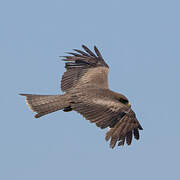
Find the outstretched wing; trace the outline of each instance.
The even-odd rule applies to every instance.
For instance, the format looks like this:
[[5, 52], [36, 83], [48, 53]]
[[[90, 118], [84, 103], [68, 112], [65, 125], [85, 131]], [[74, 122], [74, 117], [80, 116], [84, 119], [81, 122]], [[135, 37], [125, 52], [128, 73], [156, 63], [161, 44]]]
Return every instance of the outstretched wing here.
[[133, 135], [134, 135], [134, 138], [138, 140], [140, 136], [139, 135], [139, 130], [143, 130], [142, 126], [140, 124], [136, 118], [136, 116], [132, 109], [128, 109], [130, 110], [122, 117], [118, 117], [117, 119], [117, 123], [111, 128], [110, 129], [106, 134], [106, 140], [107, 142], [110, 138], [111, 139], [110, 143], [110, 147], [113, 148], [116, 144], [118, 141], [118, 146], [124, 145], [126, 139], [126, 143], [129, 145], [131, 144]]
[[72, 109], [78, 112], [91, 122], [96, 124], [96, 125], [102, 129], [109, 127], [111, 127], [110, 128], [106, 135], [106, 138], [107, 142], [110, 138], [111, 139], [110, 143], [110, 147], [113, 148], [119, 140], [118, 146], [123, 145], [126, 139], [127, 144], [130, 145], [132, 140], [133, 134], [135, 139], [139, 139], [139, 130], [143, 129], [136, 118], [135, 114], [130, 107], [128, 107], [118, 101], [114, 99], [110, 99], [105, 97], [96, 97], [89, 95], [85, 96], [82, 96], [82, 98], [78, 98], [78, 102], [75, 103], [71, 105]]
[[73, 88], [77, 88], [92, 87], [92, 86], [104, 88], [108, 88], [108, 66], [103, 59], [102, 56], [96, 46], [94, 46], [95, 54], [85, 46], [83, 44], [82, 46], [85, 51], [83, 51], [75, 49], [76, 53], [67, 53], [73, 56], [64, 56], [64, 61], [66, 61], [65, 65], [66, 71], [63, 75], [62, 78], [61, 83], [61, 87], [62, 91], [68, 91]]

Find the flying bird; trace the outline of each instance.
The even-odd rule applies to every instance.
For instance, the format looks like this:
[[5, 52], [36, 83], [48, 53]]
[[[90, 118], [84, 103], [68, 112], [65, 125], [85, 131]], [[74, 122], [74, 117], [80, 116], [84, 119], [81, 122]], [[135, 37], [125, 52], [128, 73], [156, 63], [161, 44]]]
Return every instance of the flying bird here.
[[61, 90], [66, 93], [62, 95], [47, 95], [25, 94], [19, 94], [26, 97], [26, 102], [32, 111], [36, 112], [35, 118], [39, 118], [45, 115], [62, 109], [65, 113], [73, 110], [79, 113], [86, 119], [95, 124], [102, 129], [109, 128], [107, 132], [105, 137], [106, 141], [110, 140], [110, 147], [113, 149], [118, 142], [118, 146], [124, 145], [125, 141], [130, 146], [133, 137], [138, 140], [140, 136], [139, 134], [139, 130], [144, 130], [136, 118], [136, 116], [131, 107], [129, 100], [123, 95], [119, 93], [114, 92], [109, 89], [108, 82], [108, 73], [109, 67], [104, 60], [101, 54], [95, 45], [94, 48], [95, 53], [88, 48], [84, 45], [82, 45], [83, 50], [74, 49], [74, 52], [70, 52], [67, 56], [62, 56], [65, 63], [66, 72], [63, 74], [61, 82]]

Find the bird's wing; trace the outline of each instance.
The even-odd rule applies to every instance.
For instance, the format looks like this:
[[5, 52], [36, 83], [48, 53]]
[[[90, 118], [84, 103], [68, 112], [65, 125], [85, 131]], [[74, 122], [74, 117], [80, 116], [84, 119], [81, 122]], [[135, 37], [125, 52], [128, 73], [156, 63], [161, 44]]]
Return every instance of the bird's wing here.
[[95, 87], [108, 88], [108, 66], [103, 59], [102, 56], [96, 46], [94, 46], [95, 54], [85, 46], [83, 44], [82, 46], [84, 50], [84, 51], [79, 50], [75, 49], [76, 53], [68, 53], [72, 56], [63, 56], [64, 58], [63, 60], [67, 62], [65, 64], [66, 72], [63, 74], [61, 82], [61, 87], [62, 91], [68, 91], [71, 89], [77, 87], [75, 88]]
[[132, 109], [128, 109], [130, 110], [122, 117], [118, 117], [117, 122], [114, 127], [110, 128], [110, 129], [106, 134], [106, 140], [107, 142], [110, 138], [111, 139], [110, 143], [110, 147], [113, 148], [116, 144], [118, 140], [118, 146], [124, 145], [126, 139], [126, 143], [129, 145], [131, 144], [133, 135], [134, 135], [134, 138], [138, 140], [140, 138], [139, 131], [139, 130], [143, 130], [142, 126], [140, 124], [136, 118], [136, 116]]
[[116, 100], [111, 100], [103, 98], [99, 98], [87, 97], [89, 96], [81, 98], [78, 103], [77, 102], [71, 105], [72, 109], [83, 115], [86, 119], [93, 123], [96, 123], [97, 126], [103, 129], [107, 127], [111, 127], [110, 128], [106, 135], [106, 138], [107, 142], [110, 138], [111, 139], [110, 143], [110, 147], [113, 148], [119, 140], [118, 146], [123, 145], [126, 139], [127, 144], [130, 145], [132, 140], [133, 134], [135, 139], [139, 139], [139, 130], [143, 129], [136, 118], [135, 113], [128, 107]]

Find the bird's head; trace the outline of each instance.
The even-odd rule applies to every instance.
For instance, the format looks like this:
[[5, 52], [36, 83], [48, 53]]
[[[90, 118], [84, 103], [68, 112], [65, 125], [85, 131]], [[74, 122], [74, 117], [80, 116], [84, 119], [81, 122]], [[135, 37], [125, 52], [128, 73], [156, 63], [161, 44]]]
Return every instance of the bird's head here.
[[120, 102], [129, 107], [131, 107], [131, 105], [129, 101], [124, 95], [120, 94], [118, 94], [118, 97], [117, 97]]

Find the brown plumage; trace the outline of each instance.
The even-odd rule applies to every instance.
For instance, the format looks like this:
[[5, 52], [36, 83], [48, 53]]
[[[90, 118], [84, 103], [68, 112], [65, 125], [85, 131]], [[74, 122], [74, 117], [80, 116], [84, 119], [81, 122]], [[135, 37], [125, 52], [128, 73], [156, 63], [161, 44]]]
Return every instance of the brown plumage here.
[[75, 53], [69, 53], [68, 52], [69, 56], [63, 56], [64, 58], [66, 71], [62, 77], [61, 84], [61, 90], [66, 93], [63, 95], [44, 95], [22, 94], [20, 95], [26, 96], [26, 101], [32, 111], [37, 112], [35, 116], [37, 118], [58, 110], [63, 110], [67, 112], [74, 110], [83, 115], [86, 119], [95, 124], [102, 129], [109, 127], [110, 128], [106, 134], [106, 141], [110, 140], [110, 147], [113, 148], [118, 141], [118, 146], [124, 145], [125, 141], [129, 146], [132, 141], [132, 137], [138, 140], [139, 138], [139, 130], [143, 129], [137, 119], [135, 114], [132, 110], [128, 99], [124, 95], [111, 91], [108, 87], [108, 70], [109, 68], [98, 49], [94, 46], [95, 54], [85, 46], [82, 46], [85, 51], [74, 49]]

